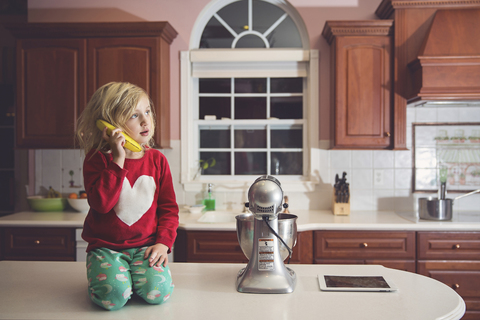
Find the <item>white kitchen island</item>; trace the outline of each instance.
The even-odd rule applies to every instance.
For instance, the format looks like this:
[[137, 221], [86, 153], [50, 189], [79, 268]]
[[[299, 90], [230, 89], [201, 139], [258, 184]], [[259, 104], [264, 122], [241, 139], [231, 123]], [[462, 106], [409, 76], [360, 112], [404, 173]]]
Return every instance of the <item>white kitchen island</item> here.
[[[240, 264], [218, 264], [174, 263], [170, 264], [174, 282], [176, 287], [170, 300], [162, 305], [149, 305], [139, 298], [134, 296], [125, 307], [117, 311], [106, 311], [93, 304], [89, 299], [87, 292], [86, 268], [84, 262], [34, 262], [0, 261], [0, 319], [140, 319], [183, 320], [206, 319], [210, 320], [239, 319], [326, 319], [330, 320], [343, 319], [367, 320], [402, 319], [406, 320], [453, 319], [460, 319], [465, 311], [465, 303], [455, 291], [440, 282], [433, 279], [412, 273], [386, 268], [376, 265], [289, 265], [297, 273], [297, 286], [292, 294], [253, 294], [237, 293], [235, 286], [237, 272], [246, 265]], [[382, 275], [392, 280], [400, 290], [394, 292], [326, 292], [320, 291], [317, 279], [317, 274], [360, 275]]]

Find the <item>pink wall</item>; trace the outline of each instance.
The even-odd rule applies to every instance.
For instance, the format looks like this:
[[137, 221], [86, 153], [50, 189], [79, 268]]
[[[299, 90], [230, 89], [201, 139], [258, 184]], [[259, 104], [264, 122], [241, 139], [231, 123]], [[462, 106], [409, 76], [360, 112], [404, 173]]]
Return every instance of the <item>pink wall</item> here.
[[[144, 0], [140, 1], [122, 0], [88, 0], [76, 1], [54, 0], [32, 0], [27, 3], [29, 7], [28, 16], [29, 22], [96, 22], [119, 21], [168, 21], [179, 34], [171, 46], [171, 135], [173, 140], [180, 140], [180, 75], [179, 52], [188, 49], [192, 29], [197, 17], [210, 0]], [[377, 19], [373, 14], [382, 0], [335, 0], [335, 6], [328, 6], [333, 0], [291, 0], [290, 2], [298, 11], [304, 20], [309, 34], [311, 49], [319, 49], [320, 61], [320, 84], [319, 93], [320, 101], [319, 105], [320, 111], [320, 140], [328, 140], [330, 129], [330, 84], [329, 78], [330, 48], [321, 34], [326, 20], [354, 20]]]

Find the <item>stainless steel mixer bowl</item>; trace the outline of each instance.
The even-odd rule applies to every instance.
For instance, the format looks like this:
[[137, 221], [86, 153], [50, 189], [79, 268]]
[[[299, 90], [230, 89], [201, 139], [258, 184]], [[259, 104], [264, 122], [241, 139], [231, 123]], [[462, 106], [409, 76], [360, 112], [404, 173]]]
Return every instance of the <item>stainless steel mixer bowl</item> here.
[[[254, 216], [251, 212], [246, 214], [236, 215], [236, 221], [237, 235], [239, 243], [245, 256], [250, 260], [250, 256], [252, 252], [254, 232]], [[278, 214], [278, 234], [291, 249], [296, 245], [297, 235], [297, 226], [296, 222], [297, 216], [292, 214], [282, 214]], [[280, 254], [283, 261], [288, 257], [289, 253], [286, 247], [279, 241], [280, 247]]]

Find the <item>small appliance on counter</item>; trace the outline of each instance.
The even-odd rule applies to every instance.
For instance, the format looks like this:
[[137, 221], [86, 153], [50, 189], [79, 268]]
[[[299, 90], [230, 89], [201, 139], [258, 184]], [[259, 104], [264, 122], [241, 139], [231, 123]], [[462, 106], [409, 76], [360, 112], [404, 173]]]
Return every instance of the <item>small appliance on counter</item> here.
[[[249, 261], [246, 267], [239, 271], [236, 281], [237, 291], [243, 293], [290, 293], [294, 291], [296, 284], [296, 275], [294, 271], [286, 267], [283, 261], [287, 256], [282, 256], [282, 250], [287, 249], [290, 258], [293, 250], [286, 243], [296, 239], [296, 216], [289, 214], [283, 214], [282, 220], [287, 223], [287, 228], [283, 228], [283, 232], [279, 232], [279, 213], [286, 205], [282, 206], [283, 198], [283, 193], [280, 182], [272, 176], [266, 175], [256, 179], [249, 189], [248, 194], [249, 202], [245, 204], [250, 210], [254, 219], [252, 243], [246, 239], [245, 227], [253, 222], [245, 219], [244, 215], [237, 216], [237, 234], [239, 242]], [[278, 233], [286, 233], [283, 239]]]
[[332, 200], [332, 211], [334, 215], [350, 215], [350, 196], [349, 183], [346, 182], [346, 177], [347, 173], [343, 172], [341, 180], [337, 174], [336, 174]]

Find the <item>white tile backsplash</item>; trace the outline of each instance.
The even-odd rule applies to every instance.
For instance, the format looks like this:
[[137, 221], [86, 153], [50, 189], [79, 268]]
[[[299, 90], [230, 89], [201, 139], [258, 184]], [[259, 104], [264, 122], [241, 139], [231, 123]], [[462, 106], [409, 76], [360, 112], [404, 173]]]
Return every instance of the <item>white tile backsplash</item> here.
[[[480, 106], [463, 104], [462, 105], [411, 107], [407, 108], [407, 150], [381, 150], [377, 151], [367, 150], [320, 150], [321, 172], [318, 173], [321, 182], [313, 192], [299, 193], [289, 192], [290, 211], [313, 209], [331, 209], [332, 187], [337, 173], [340, 177], [345, 170], [351, 190], [351, 211], [370, 210], [386, 210], [407, 211], [416, 210], [417, 198], [428, 196], [424, 194], [412, 194], [412, 123], [429, 122], [480, 122]], [[74, 184], [77, 185], [77, 177], [81, 177], [81, 169], [83, 165], [83, 158], [79, 150], [36, 150], [35, 177], [35, 189], [37, 193], [51, 186], [63, 192], [69, 192], [70, 170], [74, 171]], [[201, 202], [203, 192], [185, 192], [180, 181], [180, 140], [172, 141], [172, 149], [162, 150], [170, 163], [177, 201], [181, 205], [189, 205]], [[218, 210], [229, 209], [241, 211], [247, 199], [246, 191], [216, 193]], [[459, 210], [478, 210], [480, 206], [480, 194], [454, 201], [454, 209]], [[420, 160], [427, 168], [434, 162], [435, 153], [430, 148], [431, 140], [425, 142], [425, 151]], [[451, 192], [448, 197], [452, 198], [460, 194]], [[382, 180], [374, 180], [381, 176]], [[429, 167], [424, 170], [434, 170]]]
[[389, 150], [382, 150], [378, 151], [373, 151], [373, 167], [376, 168], [394, 168], [394, 152], [393, 152]]
[[352, 167], [353, 168], [373, 168], [373, 151], [369, 150], [361, 150], [357, 151], [355, 150], [356, 151], [351, 151]]

